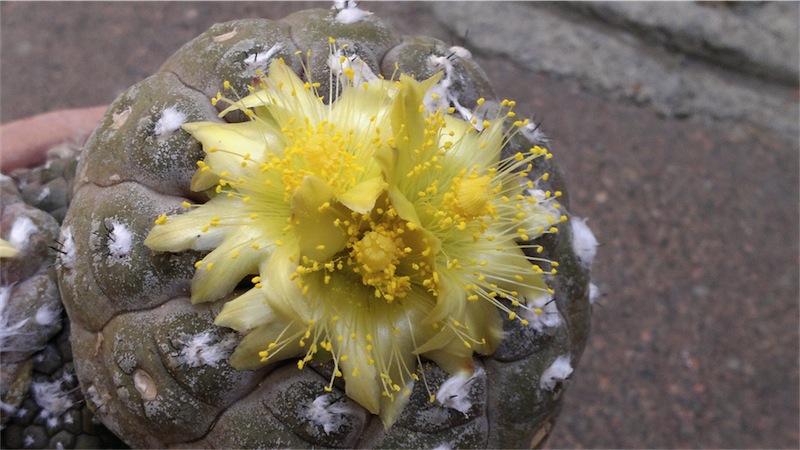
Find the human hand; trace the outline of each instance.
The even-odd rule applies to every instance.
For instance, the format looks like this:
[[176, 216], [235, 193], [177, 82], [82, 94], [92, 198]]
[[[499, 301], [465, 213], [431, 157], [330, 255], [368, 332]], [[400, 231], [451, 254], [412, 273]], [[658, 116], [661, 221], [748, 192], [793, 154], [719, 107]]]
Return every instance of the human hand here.
[[104, 105], [94, 107], [59, 110], [17, 120], [0, 126], [0, 172], [7, 174], [18, 168], [31, 167], [44, 163], [46, 159], [47, 150], [59, 144], [67, 142], [74, 142], [81, 145], [99, 123], [108, 107]]

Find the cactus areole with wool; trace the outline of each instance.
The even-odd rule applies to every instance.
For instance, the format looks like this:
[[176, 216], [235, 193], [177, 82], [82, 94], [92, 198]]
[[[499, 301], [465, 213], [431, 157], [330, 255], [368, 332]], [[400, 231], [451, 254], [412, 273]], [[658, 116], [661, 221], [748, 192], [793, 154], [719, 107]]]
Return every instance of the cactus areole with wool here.
[[466, 50], [430, 38], [398, 36], [378, 19], [346, 1], [344, 9], [300, 11], [280, 21], [250, 19], [217, 24], [170, 57], [158, 73], [127, 90], [112, 105], [80, 157], [74, 197], [60, 233], [59, 284], [70, 319], [76, 371], [87, 398], [104, 424], [132, 446], [279, 447], [507, 447], [541, 445], [559, 411], [563, 387], [585, 344], [590, 314], [589, 268], [596, 244], [587, 238], [583, 254], [575, 245], [573, 224], [561, 175], [536, 125], [516, 112], [514, 100], [497, 100], [485, 75]]

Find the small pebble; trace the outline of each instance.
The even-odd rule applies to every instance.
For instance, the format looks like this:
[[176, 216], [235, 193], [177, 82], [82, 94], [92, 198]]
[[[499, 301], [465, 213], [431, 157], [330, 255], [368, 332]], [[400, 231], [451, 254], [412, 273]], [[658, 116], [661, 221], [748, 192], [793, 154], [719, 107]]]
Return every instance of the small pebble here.
[[25, 427], [22, 433], [22, 448], [47, 448], [49, 441], [49, 437], [44, 426], [40, 425], [32, 425]]
[[54, 449], [62, 448], [63, 449], [70, 449], [74, 447], [76, 442], [75, 436], [71, 433], [65, 430], [62, 430], [54, 435], [49, 442], [49, 448]]
[[97, 436], [91, 435], [82, 434], [76, 438], [74, 448], [77, 449], [93, 449], [104, 448], [101, 438]]
[[58, 349], [53, 344], [49, 344], [39, 353], [38, 353], [34, 359], [34, 370], [42, 374], [49, 375], [53, 374], [58, 369], [63, 366], [63, 359]]

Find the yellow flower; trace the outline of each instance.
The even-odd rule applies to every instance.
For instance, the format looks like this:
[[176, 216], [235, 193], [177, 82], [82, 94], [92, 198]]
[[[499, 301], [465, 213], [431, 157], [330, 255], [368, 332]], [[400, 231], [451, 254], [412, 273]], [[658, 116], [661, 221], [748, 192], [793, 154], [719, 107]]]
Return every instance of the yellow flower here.
[[426, 108], [441, 90], [442, 73], [422, 82], [402, 74], [394, 81], [375, 76], [359, 59], [331, 54], [330, 100], [319, 98], [316, 83], [303, 81], [279, 59], [248, 95], [222, 113], [238, 108], [251, 119], [242, 123], [191, 122], [182, 127], [202, 143], [206, 154], [192, 182], [192, 190], [209, 192], [211, 199], [183, 214], [159, 217], [144, 244], [158, 251], [211, 250], [198, 264], [192, 284], [192, 302], [214, 301], [226, 295], [245, 279], [253, 283], [251, 289], [225, 305], [215, 323], [246, 334], [230, 361], [238, 369], [255, 369], [280, 360], [295, 359], [300, 370], [309, 362], [333, 362], [329, 391], [336, 377], [344, 378], [346, 394], [391, 426], [401, 412], [416, 381], [425, 381], [417, 367], [424, 356], [452, 374], [471, 373], [473, 353], [492, 354], [502, 338], [502, 314], [528, 324], [517, 312], [542, 313], [541, 308], [528, 308], [526, 301], [550, 292], [541, 274], [554, 270], [550, 261], [528, 259], [522, 248], [537, 249], [528, 241], [554, 230], [557, 210], [550, 195], [542, 201], [529, 194], [536, 186], [527, 176], [533, 158], [550, 156], [546, 150], [535, 146], [529, 152], [501, 160], [501, 149], [524, 122], [503, 129], [514, 102], [503, 102], [501, 115], [491, 121], [464, 120], [448, 110]]

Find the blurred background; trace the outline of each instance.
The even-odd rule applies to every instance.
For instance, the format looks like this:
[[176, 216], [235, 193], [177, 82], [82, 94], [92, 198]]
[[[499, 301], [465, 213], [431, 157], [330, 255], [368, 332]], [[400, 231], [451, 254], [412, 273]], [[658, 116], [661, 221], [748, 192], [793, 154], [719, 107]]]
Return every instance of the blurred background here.
[[[586, 350], [570, 382], [563, 411], [548, 447], [658, 448], [799, 448], [798, 385], [799, 218], [798, 153], [800, 114], [798, 3], [678, 2], [673, 3], [365, 2], [360, 4], [405, 34], [424, 34], [470, 49], [496, 87], [498, 96], [518, 100], [517, 112], [541, 122], [567, 178], [573, 215], [587, 218], [601, 244], [592, 277], [604, 295], [594, 309], [593, 328]], [[278, 18], [307, 7], [331, 7], [329, 2], [3, 2], [0, 6], [0, 122], [58, 109], [108, 104], [126, 88], [155, 72], [169, 55], [214, 23], [249, 17]]]

